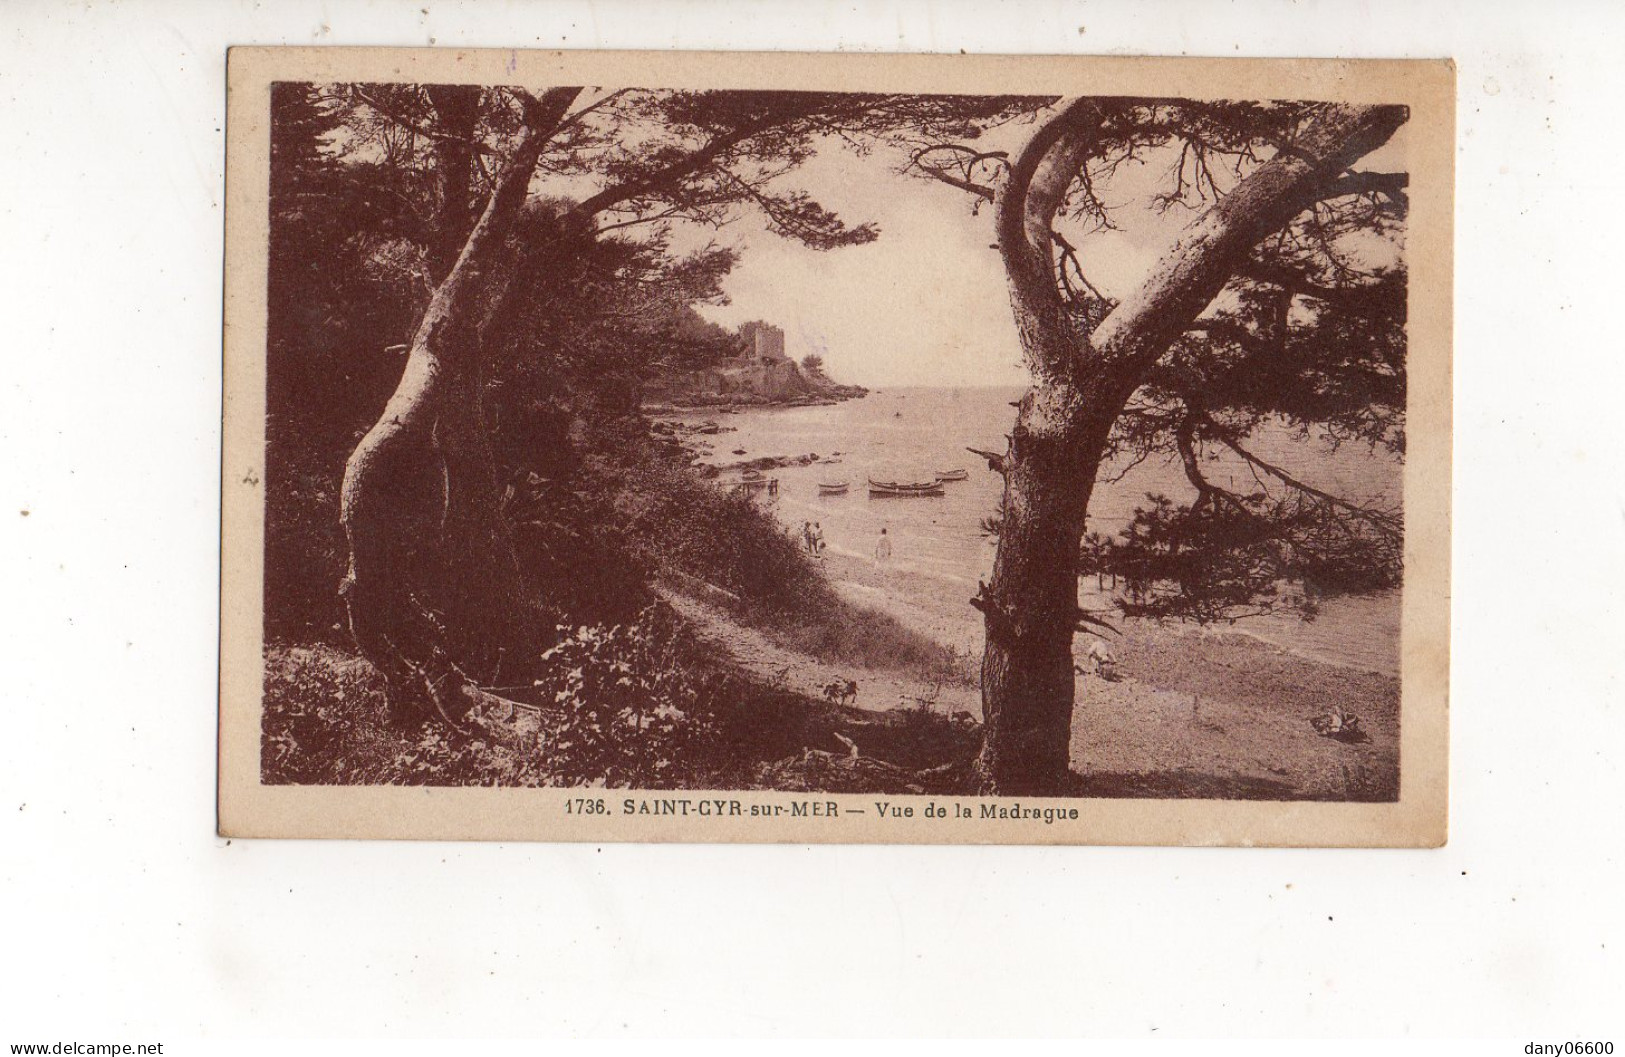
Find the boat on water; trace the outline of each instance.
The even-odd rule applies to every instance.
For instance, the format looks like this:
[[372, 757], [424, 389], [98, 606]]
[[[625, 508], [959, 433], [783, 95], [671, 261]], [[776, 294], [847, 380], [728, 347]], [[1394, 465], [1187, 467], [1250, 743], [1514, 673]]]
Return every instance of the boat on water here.
[[940, 470], [936, 472], [936, 482], [940, 482], [963, 481], [968, 479], [968, 471], [962, 468], [944, 471]]
[[868, 479], [870, 498], [883, 497], [932, 497], [945, 495], [945, 490], [937, 481], [921, 482], [885, 482]]
[[832, 483], [818, 482], [817, 487], [820, 495], [843, 495], [847, 493], [849, 487], [848, 482], [842, 482]]

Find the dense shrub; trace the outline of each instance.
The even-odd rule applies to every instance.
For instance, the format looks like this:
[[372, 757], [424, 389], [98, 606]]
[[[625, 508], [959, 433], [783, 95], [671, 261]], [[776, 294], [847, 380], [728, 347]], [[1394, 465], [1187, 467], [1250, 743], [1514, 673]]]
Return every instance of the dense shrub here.
[[630, 623], [562, 628], [559, 641], [542, 655], [536, 687], [517, 696], [543, 706], [539, 725], [517, 725], [484, 717], [469, 735], [459, 735], [434, 720], [402, 721], [390, 714], [381, 679], [368, 663], [329, 647], [272, 647], [267, 651], [262, 738], [262, 777], [266, 783], [684, 787], [741, 785], [753, 763], [800, 745], [805, 732], [791, 724], [780, 732], [758, 729], [766, 716], [782, 721], [795, 712], [779, 703], [757, 713], [754, 688], [715, 669], [675, 615], [652, 608]]
[[261, 775], [266, 784], [692, 788], [806, 788], [806, 776], [785, 763], [816, 751], [845, 757], [849, 744], [861, 744], [865, 760], [908, 772], [874, 787], [906, 792], [917, 772], [965, 762], [979, 746], [979, 728], [917, 708], [877, 712], [837, 708], [784, 689], [761, 685], [719, 666], [669, 611], [653, 608], [628, 625], [569, 628], [543, 661], [544, 676], [528, 699], [545, 708], [540, 724], [488, 719], [470, 735], [456, 734], [437, 721], [396, 722], [388, 713], [381, 680], [368, 663], [333, 648], [272, 646], [267, 649]]
[[542, 655], [542, 676], [537, 682], [541, 701], [555, 710], [545, 717], [537, 750], [543, 753], [550, 784], [646, 787], [699, 784], [729, 764], [721, 754], [715, 707], [722, 682], [707, 673], [678, 622], [652, 608], [629, 624], [561, 629], [561, 640]]

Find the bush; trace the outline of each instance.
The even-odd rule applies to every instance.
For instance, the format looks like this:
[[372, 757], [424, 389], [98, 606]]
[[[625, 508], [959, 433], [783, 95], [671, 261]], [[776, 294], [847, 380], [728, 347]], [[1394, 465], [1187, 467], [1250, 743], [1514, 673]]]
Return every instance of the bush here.
[[[543, 677], [525, 699], [545, 709], [537, 728], [491, 720], [471, 736], [456, 734], [435, 719], [402, 724], [390, 718], [380, 676], [364, 661], [328, 646], [267, 648], [261, 775], [266, 785], [583, 786], [648, 788], [820, 788], [784, 761], [804, 759], [810, 750], [843, 756], [852, 740], [861, 745], [865, 760], [911, 772], [965, 762], [979, 746], [979, 727], [916, 708], [875, 712], [835, 707], [719, 669], [676, 616], [657, 605], [627, 625], [565, 628], [560, 642], [542, 657]], [[917, 779], [912, 774], [879, 778], [876, 788], [903, 792]]]
[[449, 786], [631, 786], [657, 788], [739, 786], [753, 763], [801, 743], [801, 732], [787, 729], [780, 735], [755, 729], [769, 713], [784, 722], [792, 710], [779, 701], [766, 713], [757, 712], [754, 689], [715, 670], [673, 614], [652, 607], [632, 623], [562, 629], [560, 641], [543, 654], [535, 692], [518, 695], [544, 707], [539, 729], [528, 732], [496, 721], [465, 737], [432, 719], [401, 722], [390, 715], [382, 679], [367, 662], [328, 646], [267, 648], [260, 773], [267, 784], [383, 784]]
[[657, 788], [694, 784], [724, 768], [715, 714], [718, 681], [706, 675], [695, 648], [675, 620], [652, 607], [631, 624], [561, 628], [561, 640], [542, 655], [543, 675], [536, 683], [543, 703], [559, 710], [544, 721], [539, 743], [551, 784]]

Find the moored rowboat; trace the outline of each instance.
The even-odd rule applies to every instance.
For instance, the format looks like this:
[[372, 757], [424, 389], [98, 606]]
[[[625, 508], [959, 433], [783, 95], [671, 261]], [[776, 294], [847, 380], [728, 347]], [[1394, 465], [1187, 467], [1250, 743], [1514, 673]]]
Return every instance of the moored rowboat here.
[[872, 478], [867, 479], [869, 487], [892, 490], [911, 490], [930, 489], [938, 487], [936, 480], [929, 480], [921, 482], [878, 481]]
[[847, 482], [831, 483], [826, 483], [820, 482], [817, 486], [820, 495], [841, 495], [847, 492], [849, 486]]
[[914, 497], [940, 497], [945, 496], [946, 490], [938, 485], [927, 488], [907, 489], [893, 489], [870, 485], [869, 494], [871, 498]]
[[937, 482], [963, 481], [968, 479], [968, 472], [964, 469], [956, 469], [945, 471], [937, 471], [936, 478]]
[[935, 481], [919, 483], [891, 482], [881, 482], [868, 479], [870, 497], [889, 497], [944, 496], [946, 491]]

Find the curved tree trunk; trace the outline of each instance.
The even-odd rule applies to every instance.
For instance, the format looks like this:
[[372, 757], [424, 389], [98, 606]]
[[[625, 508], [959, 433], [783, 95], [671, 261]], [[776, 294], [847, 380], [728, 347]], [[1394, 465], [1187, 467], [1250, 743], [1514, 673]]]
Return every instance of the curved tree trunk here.
[[986, 636], [982, 672], [984, 749], [979, 763], [983, 788], [1007, 795], [1031, 795], [1061, 792], [1067, 783], [1075, 678], [1072, 645], [1078, 617], [1077, 567], [1088, 504], [1105, 439], [1116, 413], [1098, 395], [1081, 392], [1066, 384], [1045, 384], [1030, 390], [1023, 398], [1007, 455], [1003, 515], [992, 583], [975, 601], [985, 615]]
[[[448, 499], [441, 534], [440, 560], [426, 573], [445, 632], [447, 649], [470, 674], [489, 675], [507, 666], [510, 676], [520, 655], [533, 647], [542, 628], [537, 601], [521, 571], [508, 527], [500, 516], [496, 469], [483, 407], [485, 371], [484, 357], [476, 352], [464, 370], [451, 372], [436, 431], [446, 470]], [[482, 87], [475, 85], [428, 85], [424, 89], [435, 109], [439, 136], [434, 143], [436, 220], [428, 261], [436, 282], [444, 281], [457, 262], [480, 215], [472, 194]], [[506, 252], [490, 266], [476, 319], [476, 350], [483, 346], [485, 324], [501, 302], [513, 263]]]
[[1101, 103], [1083, 99], [1066, 102], [1012, 161], [1009, 177], [996, 198], [996, 222], [1017, 330], [1036, 384], [1022, 400], [1007, 452], [990, 460], [1005, 477], [1003, 519], [991, 585], [984, 585], [973, 602], [986, 616], [982, 683], [985, 741], [978, 768], [982, 791], [1004, 795], [1058, 795], [1068, 791], [1074, 680], [1072, 645], [1078, 623], [1077, 570], [1090, 496], [1114, 423], [1148, 371], [1221, 290], [1261, 238], [1279, 229], [1310, 204], [1327, 181], [1388, 139], [1407, 116], [1401, 107], [1327, 106], [1288, 151], [1264, 165], [1198, 218], [1153, 269], [1146, 281], [1086, 334], [1059, 291], [1053, 253], [1053, 222], [1067, 190], [1091, 154], [1091, 138], [1104, 119]]
[[428, 85], [424, 90], [435, 110], [437, 131], [442, 135], [434, 141], [435, 209], [434, 235], [429, 246], [429, 263], [434, 281], [442, 282], [455, 263], [477, 218], [472, 198], [472, 184], [474, 160], [474, 139], [477, 130], [482, 89], [476, 85]]
[[1077, 566], [1088, 503], [1105, 438], [1118, 411], [1106, 405], [1100, 387], [1086, 385], [1087, 340], [1071, 326], [1056, 284], [1052, 250], [1052, 224], [1066, 190], [1090, 151], [1091, 133], [1104, 116], [1094, 101], [1078, 100], [1064, 104], [1055, 118], [1040, 128], [1012, 162], [1010, 175], [995, 202], [997, 231], [1019, 338], [1036, 384], [1022, 399], [1006, 453], [995, 464], [1005, 478], [999, 543], [992, 579], [973, 602], [986, 616], [982, 679], [984, 747], [977, 766], [982, 790], [1010, 796], [1062, 793], [1067, 782], [1074, 683], [1072, 644], [1077, 618]]
[[522, 207], [540, 152], [579, 89], [554, 89], [526, 103], [526, 130], [454, 265], [435, 294], [414, 337], [400, 383], [377, 422], [358, 445], [347, 464], [341, 494], [341, 518], [351, 553], [342, 590], [357, 647], [385, 676], [392, 706], [398, 711], [426, 702], [456, 726], [470, 701], [469, 663], [486, 661], [480, 646], [490, 640], [534, 640], [536, 602], [527, 590], [495, 500], [494, 470], [479, 405], [481, 331], [512, 280], [512, 260], [505, 243]]
[[520, 565], [509, 524], [502, 516], [497, 471], [483, 404], [485, 371], [482, 364], [472, 364], [447, 387], [445, 404], [439, 420], [439, 442], [450, 486], [442, 532], [441, 558], [435, 571], [436, 596], [447, 628], [447, 642], [466, 670], [489, 683], [497, 678], [512, 682], [528, 669], [526, 660], [537, 653], [548, 622], [541, 585], [532, 582]]

